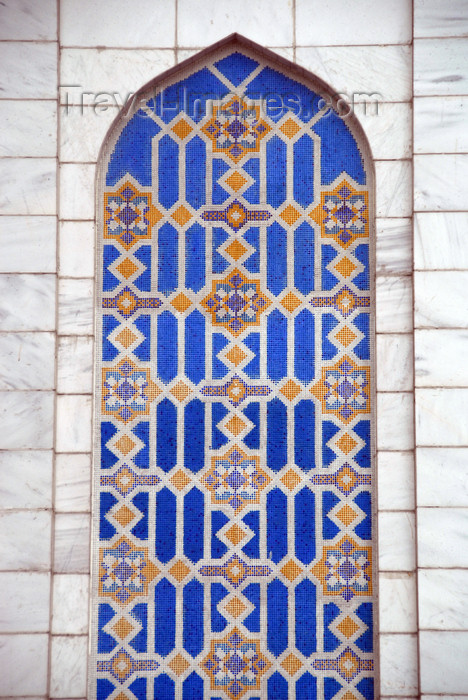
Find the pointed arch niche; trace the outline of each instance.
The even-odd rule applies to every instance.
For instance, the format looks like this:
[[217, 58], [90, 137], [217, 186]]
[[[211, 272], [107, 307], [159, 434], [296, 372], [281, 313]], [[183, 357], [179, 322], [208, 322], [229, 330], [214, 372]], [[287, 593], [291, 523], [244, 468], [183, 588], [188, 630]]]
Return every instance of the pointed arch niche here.
[[376, 577], [374, 342], [374, 170], [368, 143], [355, 117], [332, 99], [333, 91], [311, 74], [235, 34], [172, 69], [142, 88], [122, 111], [108, 133], [99, 157], [97, 184], [97, 327], [93, 528], [92, 619], [89, 698], [130, 699], [370, 699], [378, 696], [376, 650]]

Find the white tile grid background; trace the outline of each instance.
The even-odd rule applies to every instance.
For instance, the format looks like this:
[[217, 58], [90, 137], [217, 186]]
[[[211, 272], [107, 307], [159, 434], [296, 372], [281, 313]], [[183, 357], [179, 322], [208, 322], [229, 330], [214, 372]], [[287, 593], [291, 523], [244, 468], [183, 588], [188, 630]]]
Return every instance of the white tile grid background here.
[[[414, 0], [414, 97], [413, 101], [412, 1], [346, 0], [262, 0], [232, 4], [224, 0], [112, 0], [96, 4], [91, 0], [44, 0], [9, 0], [0, 7], [0, 117], [5, 125], [0, 134], [0, 299], [0, 410], [4, 419], [0, 439], [0, 590], [0, 697], [84, 698], [86, 674], [91, 424], [94, 167], [101, 142], [125, 97], [160, 72], [235, 30], [309, 69], [344, 94], [380, 93], [379, 116], [357, 104], [356, 112], [370, 140], [377, 171], [377, 342], [378, 376], [381, 695], [390, 698], [468, 698], [468, 556], [468, 431], [466, 417], [468, 406], [468, 372], [461, 359], [468, 331], [465, 290], [468, 282], [467, 209], [468, 144], [463, 124], [468, 109], [467, 0], [453, 0], [448, 10], [437, 0]], [[96, 92], [115, 93], [114, 106], [94, 107]], [[415, 505], [413, 413], [416, 417], [417, 511]], [[414, 169], [414, 282], [413, 286], [412, 184]], [[62, 89], [57, 102], [57, 84], [83, 87]], [[81, 91], [89, 93], [80, 108]]]

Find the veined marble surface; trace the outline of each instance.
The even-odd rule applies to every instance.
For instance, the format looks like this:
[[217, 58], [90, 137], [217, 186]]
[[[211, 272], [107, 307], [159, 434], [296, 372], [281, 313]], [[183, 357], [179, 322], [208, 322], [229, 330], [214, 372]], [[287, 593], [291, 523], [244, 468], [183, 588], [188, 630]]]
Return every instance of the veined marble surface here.
[[49, 272], [53, 273], [56, 269], [56, 231], [57, 225], [56, 218], [52, 216], [0, 216], [0, 272], [33, 273]]
[[466, 127], [468, 116], [468, 96], [446, 96], [444, 97], [422, 97], [414, 99], [414, 147], [415, 153], [468, 153], [468, 131]]
[[381, 633], [404, 632], [413, 633], [417, 631], [416, 610], [416, 574], [404, 572], [383, 572], [379, 577], [379, 620]]
[[45, 43], [4, 41], [2, 45], [2, 69], [0, 79], [0, 93], [3, 99], [56, 99], [57, 81], [57, 43]]
[[55, 334], [49, 333], [30, 332], [32, 333], [16, 333], [0, 334], [0, 342], [2, 350], [0, 357], [0, 390], [18, 389], [41, 390], [55, 388]]
[[94, 275], [95, 251], [95, 225], [93, 221], [64, 221], [60, 223], [59, 236], [59, 273], [60, 277], [92, 278]]
[[415, 548], [416, 538], [414, 513], [402, 511], [398, 512], [390, 512], [384, 511], [379, 514], [379, 571], [401, 571], [412, 572], [415, 568]]
[[468, 297], [466, 293], [468, 286], [468, 271], [416, 271], [414, 277], [415, 311], [415, 328], [468, 328]]
[[32, 449], [38, 450], [52, 448], [53, 436], [54, 408], [54, 394], [50, 391], [8, 391], [0, 393], [0, 422], [2, 426], [0, 433], [0, 450]]
[[13, 450], [13, 451], [0, 451], [0, 510], [21, 509], [43, 509], [52, 507], [52, 485], [53, 455], [51, 450]]
[[415, 211], [465, 211], [468, 205], [466, 195], [466, 183], [468, 179], [468, 154], [442, 154], [440, 155], [417, 155], [414, 159], [414, 205]]
[[57, 395], [57, 402], [56, 429], [56, 448], [57, 452], [69, 453], [87, 453], [91, 451], [91, 418], [92, 414], [91, 401], [91, 397], [86, 395]]
[[464, 623], [468, 616], [468, 570], [456, 569], [445, 570], [441, 569], [422, 569], [419, 573], [420, 624], [422, 629], [450, 629], [455, 630], [464, 629]]
[[420, 631], [421, 686], [422, 691], [444, 694], [444, 700], [448, 700], [445, 693], [464, 694], [468, 686], [468, 665], [466, 661], [466, 651], [468, 647], [468, 631]]
[[468, 445], [468, 422], [463, 418], [468, 415], [468, 389], [450, 388], [418, 388], [415, 396], [416, 406], [416, 440], [417, 446], [432, 446], [439, 447], [464, 446]]
[[2, 129], [0, 133], [0, 157], [55, 157], [57, 153], [57, 106], [55, 101], [21, 100], [0, 100], [0, 118], [2, 125]]
[[16, 0], [12, 2], [5, 2], [0, 5], [0, 39], [5, 40], [55, 40], [57, 33], [57, 5], [55, 0], [41, 0], [40, 4], [33, 0]]
[[468, 38], [449, 38], [445, 39], [438, 38], [434, 39], [414, 39], [414, 96], [445, 95], [462, 95], [468, 93]]
[[421, 212], [416, 214], [414, 218], [415, 223], [414, 240], [414, 264], [416, 270], [464, 270], [468, 269], [468, 245], [466, 244], [468, 228], [468, 212], [441, 212], [425, 213]]
[[56, 215], [56, 160], [52, 158], [2, 158], [0, 162], [0, 177], [2, 184], [0, 195], [0, 215]]
[[412, 273], [412, 223], [410, 218], [394, 219], [396, 218], [383, 219], [381, 218], [376, 220], [376, 266], [378, 275], [408, 275]]
[[465, 359], [468, 347], [468, 329], [416, 329], [415, 334], [415, 366], [416, 386], [423, 387], [468, 387], [468, 366]]
[[466, 0], [452, 0], [448, 3], [441, 3], [440, 0], [414, 0], [414, 37], [441, 37], [446, 36], [450, 37], [461, 36], [466, 36], [468, 33], [468, 17]]
[[[27, 697], [47, 694], [47, 680], [48, 658], [49, 638], [48, 634], [9, 634], [0, 636], [0, 666], [2, 670], [2, 691], [6, 697]], [[22, 663], [17, 663], [20, 658]], [[26, 667], [29, 672], [24, 672]]]
[[379, 451], [377, 455], [378, 473], [378, 501], [379, 511], [386, 510], [405, 510], [409, 511], [415, 509], [414, 466], [414, 455], [412, 451]]
[[88, 638], [84, 636], [52, 636], [51, 661], [50, 698], [83, 698], [86, 694]]
[[400, 700], [411, 697], [416, 697], [418, 692], [418, 651], [416, 634], [382, 634], [380, 638], [380, 652], [381, 660], [380, 665], [381, 695], [386, 696], [386, 700], [390, 700], [393, 694]]
[[418, 447], [416, 451], [416, 464], [418, 477], [417, 482], [418, 496], [417, 501], [419, 506], [438, 507], [468, 507], [468, 448], [462, 447], [456, 448]]
[[89, 573], [89, 531], [90, 523], [88, 514], [70, 514], [57, 514], [55, 518], [54, 557], [54, 573]]
[[0, 310], [0, 331], [42, 331], [55, 330], [55, 276], [47, 274], [40, 275], [26, 274], [16, 275], [3, 273], [0, 277], [0, 296], [2, 303]]
[[49, 614], [51, 577], [49, 572], [0, 572], [0, 588], [2, 592], [0, 599], [0, 632], [20, 633], [25, 632], [48, 632], [50, 624]]
[[67, 278], [59, 280], [59, 287], [58, 302], [59, 306], [58, 325], [58, 333], [61, 335], [93, 335], [93, 301], [94, 279], [69, 279]]
[[54, 635], [67, 634], [87, 634], [88, 628], [88, 611], [89, 577], [84, 574], [56, 574], [53, 578], [53, 587], [54, 613], [52, 621], [52, 632]]

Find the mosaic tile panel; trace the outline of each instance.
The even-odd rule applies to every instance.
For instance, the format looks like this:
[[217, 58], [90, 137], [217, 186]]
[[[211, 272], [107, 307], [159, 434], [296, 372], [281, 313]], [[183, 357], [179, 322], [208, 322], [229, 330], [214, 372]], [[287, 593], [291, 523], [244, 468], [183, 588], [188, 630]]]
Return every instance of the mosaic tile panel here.
[[303, 699], [370, 700], [377, 694], [374, 651], [375, 557], [373, 470], [373, 351], [374, 307], [372, 285], [373, 175], [365, 144], [353, 120], [340, 117], [323, 98], [323, 87], [294, 67], [241, 41], [222, 43], [144, 90], [110, 133], [98, 169], [97, 369], [96, 378], [92, 621], [89, 697], [112, 700], [261, 700]]

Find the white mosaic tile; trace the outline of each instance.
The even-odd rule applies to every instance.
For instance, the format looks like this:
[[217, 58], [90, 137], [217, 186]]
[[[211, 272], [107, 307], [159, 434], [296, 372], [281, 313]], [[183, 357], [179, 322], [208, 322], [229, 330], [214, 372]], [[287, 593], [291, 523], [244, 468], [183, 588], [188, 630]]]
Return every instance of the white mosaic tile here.
[[468, 448], [430, 448], [418, 448], [416, 452], [416, 461], [418, 477], [418, 506], [437, 506], [468, 507]]
[[50, 577], [50, 573], [8, 572], [1, 572], [0, 577], [0, 589], [2, 593], [0, 600], [0, 632], [16, 633], [27, 632], [49, 632]]
[[415, 400], [416, 404], [416, 441], [418, 446], [466, 446], [468, 442], [468, 422], [459, 418], [468, 415], [468, 389], [443, 388], [439, 389], [420, 388], [416, 390]]
[[60, 335], [93, 335], [93, 291], [94, 281], [91, 279], [60, 279], [58, 301], [59, 306], [58, 325], [58, 331]]
[[394, 450], [401, 451], [413, 449], [414, 445], [413, 410], [413, 394], [410, 392], [386, 392], [377, 394], [377, 438], [379, 450]]
[[417, 631], [416, 579], [416, 574], [386, 572], [379, 575], [379, 625], [380, 633], [409, 633]]
[[468, 665], [466, 661], [468, 653], [468, 632], [420, 631], [421, 689], [424, 693], [466, 693], [468, 686]]
[[433, 508], [419, 507], [418, 512], [418, 563], [421, 568], [468, 568], [468, 508]]
[[0, 667], [2, 671], [2, 680], [1, 689], [4, 697], [33, 696], [41, 696], [47, 693], [48, 652], [49, 638], [47, 634], [12, 634], [0, 636]]
[[407, 333], [412, 331], [413, 320], [412, 285], [410, 277], [383, 276], [379, 276], [376, 281], [376, 304], [377, 308], [376, 319], [376, 323], [377, 333]]
[[386, 391], [411, 391], [413, 388], [413, 338], [412, 334], [389, 334], [385, 333], [376, 335], [377, 383], [377, 389], [379, 392]]
[[415, 551], [416, 541], [415, 520], [414, 513], [405, 511], [397, 512], [390, 512], [384, 511], [379, 514], [379, 571], [403, 571], [410, 572], [415, 570]]
[[55, 517], [54, 562], [54, 573], [61, 573], [87, 574], [89, 571], [89, 514], [62, 514], [58, 513]]
[[468, 298], [466, 291], [468, 284], [468, 271], [417, 271], [414, 276], [415, 304], [415, 328], [468, 328]]
[[435, 212], [433, 213], [416, 213], [415, 218], [414, 245], [414, 262], [416, 270], [445, 269], [468, 269], [468, 247], [466, 243], [466, 233], [468, 229], [468, 212]]
[[90, 498], [91, 460], [89, 454], [58, 454], [56, 457], [56, 485], [55, 508], [57, 512], [90, 512]]
[[72, 635], [76, 635], [87, 634], [88, 628], [88, 609], [89, 579], [88, 575], [58, 574], [53, 576], [53, 603], [52, 634], [57, 635], [63, 634]]
[[462, 211], [467, 209], [467, 201], [465, 184], [468, 177], [468, 154], [438, 154], [436, 155], [419, 155], [414, 157], [414, 205], [415, 211]]
[[410, 217], [412, 213], [411, 187], [412, 175], [411, 161], [407, 160], [399, 160], [395, 161], [375, 161], [376, 177], [376, 211], [377, 217]]
[[49, 216], [38, 216], [34, 217], [22, 216], [0, 216], [0, 272], [11, 272], [34, 273], [55, 272], [56, 266], [56, 230], [57, 226], [55, 217]]
[[46, 331], [55, 329], [55, 276], [46, 274], [42, 275], [22, 274], [24, 275], [2, 274], [0, 278], [0, 297], [2, 301], [2, 308], [0, 308], [0, 331]]
[[[0, 545], [2, 553], [0, 564], [0, 570], [5, 571], [13, 570], [20, 571], [46, 571], [50, 569], [51, 555], [51, 513], [47, 511], [18, 511], [9, 513], [0, 513]], [[30, 536], [34, 531], [34, 537]]]
[[20, 390], [36, 389], [41, 390], [54, 388], [55, 382], [55, 336], [51, 333], [4, 333], [0, 334], [0, 342], [2, 350], [0, 357], [0, 390], [16, 389]]
[[67, 220], [93, 220], [95, 213], [94, 193], [95, 181], [95, 166], [88, 164], [62, 164], [60, 167], [60, 218]]
[[4, 510], [13, 509], [39, 509], [52, 507], [52, 451], [20, 450], [0, 452], [0, 509]]
[[380, 668], [381, 696], [391, 695], [399, 697], [416, 696], [418, 692], [418, 659], [417, 636], [409, 634], [381, 634], [380, 639], [380, 653], [381, 657]]
[[468, 617], [468, 571], [459, 569], [421, 569], [418, 574], [419, 584], [419, 619], [421, 629], [460, 630], [466, 629]]
[[2, 188], [0, 194], [0, 215], [56, 215], [56, 160], [51, 158], [36, 158], [32, 159], [18, 158], [0, 159], [0, 178], [2, 182]]
[[415, 153], [466, 153], [468, 149], [468, 135], [465, 126], [468, 116], [468, 96], [449, 96], [445, 97], [428, 97], [414, 98], [414, 133], [415, 137], [414, 146]]
[[3, 99], [56, 99], [57, 81], [57, 47], [56, 43], [14, 42], [7, 41], [2, 43], [2, 70], [0, 78], [0, 92]]
[[86, 695], [87, 651], [88, 636], [53, 636], [51, 651], [51, 669], [50, 698], [80, 698]]
[[56, 103], [52, 101], [38, 101], [0, 100], [0, 117], [2, 124], [2, 130], [0, 134], [0, 157], [55, 157], [57, 153], [57, 110]]
[[378, 275], [396, 275], [411, 274], [413, 265], [412, 254], [412, 240], [413, 236], [411, 219], [407, 218], [390, 218], [388, 219], [377, 219], [376, 224], [376, 266]]
[[412, 63], [410, 47], [404, 46], [327, 46], [321, 47], [298, 48], [296, 52], [297, 62], [329, 84], [335, 91], [347, 97], [348, 101], [361, 101], [375, 95], [380, 102], [408, 102], [412, 97], [411, 67]]
[[101, 5], [89, 0], [61, 0], [60, 24], [61, 32], [61, 41], [64, 46], [104, 46], [137, 48], [147, 46], [173, 46], [175, 38], [175, 0], [159, 0], [156, 6], [152, 0], [142, 0], [136, 12], [133, 5], [123, 0], [113, 0], [111, 9], [105, 3]]
[[468, 330], [437, 329], [415, 330], [415, 364], [416, 386], [423, 387], [453, 387], [468, 386], [468, 366], [464, 358], [468, 344]]
[[53, 439], [54, 398], [53, 392], [41, 391], [9, 391], [0, 393], [0, 422], [2, 426], [0, 433], [0, 449], [6, 450], [27, 449], [48, 449], [52, 447]]
[[93, 387], [93, 338], [89, 336], [60, 336], [58, 342], [57, 371], [57, 391], [61, 394], [69, 394], [92, 393]]
[[71, 453], [83, 453], [90, 452], [91, 448], [91, 415], [92, 409], [90, 396], [82, 395], [58, 395], [57, 400], [56, 439], [56, 448], [57, 452]]
[[377, 456], [378, 468], [378, 504], [379, 510], [413, 510], [415, 506], [414, 490], [414, 457], [413, 452], [383, 451], [379, 451]]
[[95, 226], [93, 221], [65, 221], [60, 223], [59, 236], [59, 275], [63, 277], [85, 277], [89, 278], [94, 276], [95, 232]]
[[468, 38], [437, 38], [433, 39], [414, 39], [414, 92], [416, 96], [445, 95], [462, 95], [468, 93]]

